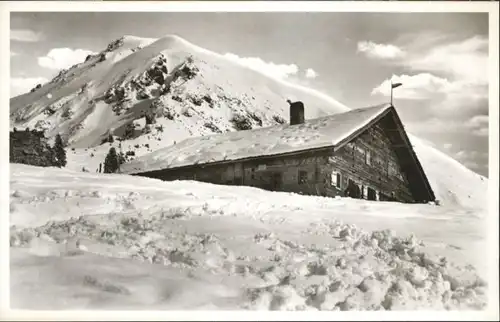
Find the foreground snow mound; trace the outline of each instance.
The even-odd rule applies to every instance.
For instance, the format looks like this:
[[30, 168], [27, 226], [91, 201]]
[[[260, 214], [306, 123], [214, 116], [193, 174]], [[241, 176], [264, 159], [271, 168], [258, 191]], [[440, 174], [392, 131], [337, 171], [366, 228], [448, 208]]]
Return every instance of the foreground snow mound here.
[[[473, 266], [480, 266], [470, 254], [479, 253], [472, 245], [482, 247], [479, 228], [481, 214], [461, 211], [457, 208], [301, 196], [287, 193], [275, 193], [247, 187], [229, 187], [186, 181], [169, 182], [119, 175], [102, 175], [11, 164], [11, 203], [10, 224], [11, 302], [13, 307], [27, 309], [167, 309], [342, 310], [483, 309], [487, 303], [485, 282]], [[425, 232], [418, 240], [407, 227], [418, 233]]]
[[[152, 268], [137, 266], [132, 261], [165, 267], [165, 272], [173, 271], [179, 276], [184, 275], [187, 283], [201, 272], [241, 282], [228, 286], [210, 285], [211, 290], [219, 288], [230, 298], [234, 308], [276, 310], [362, 310], [443, 309], [481, 309], [486, 305], [486, 283], [476, 275], [473, 269], [456, 267], [439, 258], [434, 258], [419, 250], [419, 242], [414, 239], [397, 238], [386, 231], [376, 231], [369, 234], [351, 225], [333, 223], [325, 237], [331, 240], [327, 244], [317, 245], [295, 240], [281, 233], [234, 235], [202, 232], [190, 233], [182, 230], [197, 222], [183, 223], [183, 214], [166, 213], [144, 218], [140, 213], [106, 216], [83, 216], [65, 221], [51, 222], [39, 227], [11, 231], [11, 245], [15, 254], [29, 252], [36, 257], [42, 256], [65, 267], [69, 261], [88, 267], [96, 260], [89, 254], [125, 259], [121, 271], [105, 278], [95, 271], [83, 268], [71, 273], [84, 289], [94, 289], [104, 294], [138, 298], [141, 291], [137, 285], [129, 285], [132, 273], [127, 270], [150, 271]], [[14, 281], [27, 271], [15, 265], [22, 262], [14, 257]], [[92, 307], [92, 294], [87, 294], [87, 307]], [[24, 287], [19, 285], [12, 293], [22, 294]], [[214, 220], [214, 224], [231, 224], [223, 220]], [[235, 247], [234, 243], [252, 245], [252, 247]], [[163, 300], [167, 306], [173, 307], [168, 298]], [[162, 304], [162, 298], [156, 298], [154, 304]], [[65, 276], [68, 272], [58, 270], [58, 275]], [[14, 297], [18, 304], [24, 306], [20, 298]], [[57, 287], [61, 282], [54, 281]]]

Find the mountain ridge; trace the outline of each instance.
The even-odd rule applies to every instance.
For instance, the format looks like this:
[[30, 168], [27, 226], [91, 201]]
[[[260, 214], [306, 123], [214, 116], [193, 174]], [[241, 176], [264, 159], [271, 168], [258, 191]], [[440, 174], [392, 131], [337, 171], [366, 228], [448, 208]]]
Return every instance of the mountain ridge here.
[[[126, 111], [136, 107], [138, 114], [115, 118], [112, 113], [106, 115], [110, 121], [105, 127], [118, 128], [140, 118], [147, 100], [158, 99], [161, 105], [184, 105], [184, 108], [199, 112], [199, 98], [207, 94], [220, 94], [224, 108], [223, 115], [240, 109], [234, 106], [239, 105], [254, 112], [260, 110], [259, 118], [266, 118], [263, 123], [274, 124], [272, 120], [275, 115], [287, 119], [286, 99], [292, 92], [303, 91], [305, 97], [313, 98], [307, 112], [314, 116], [348, 109], [343, 105], [330, 98], [329, 104], [324, 104], [324, 95], [319, 97], [316, 91], [267, 77], [261, 73], [231, 61], [218, 54], [195, 45], [176, 35], [170, 35], [157, 39], [136, 37], [128, 35], [111, 42], [105, 50], [90, 56], [83, 62], [63, 71], [48, 83], [33, 92], [11, 98], [11, 114], [12, 126], [46, 128], [49, 137], [53, 137], [57, 132], [63, 134], [71, 145], [77, 147], [92, 147], [100, 144], [101, 140], [108, 134], [106, 128], [99, 132], [99, 127], [84, 121], [96, 111], [99, 116], [111, 104], [103, 101], [108, 94], [107, 100], [113, 99], [114, 91], [119, 90], [117, 102], [112, 103], [124, 103]], [[198, 74], [187, 82], [175, 82], [176, 78], [175, 71], [189, 60], [191, 66]], [[38, 117], [42, 112], [46, 112], [48, 107], [49, 114], [62, 107], [66, 111], [58, 113], [60, 117]], [[245, 82], [234, 82], [239, 78], [249, 79], [261, 88], [246, 88]], [[148, 79], [147, 72], [160, 77], [160, 81], [168, 83], [158, 85]], [[167, 85], [172, 86], [178, 93], [168, 93], [177, 103], [170, 100], [160, 89], [168, 91]], [[76, 132], [80, 132], [82, 123], [91, 129], [74, 138]], [[88, 136], [89, 132], [94, 134], [92, 139], [79, 142], [79, 138]], [[167, 70], [158, 71], [154, 66], [163, 63]], [[184, 101], [194, 99], [198, 101], [191, 105], [180, 102], [179, 98]], [[229, 131], [231, 126], [226, 122], [222, 127]], [[135, 81], [143, 82], [138, 87]], [[250, 95], [256, 102], [249, 101]], [[333, 103], [337, 104], [332, 107], [327, 107]], [[183, 110], [176, 114], [184, 114]], [[68, 121], [68, 114], [72, 114]]]

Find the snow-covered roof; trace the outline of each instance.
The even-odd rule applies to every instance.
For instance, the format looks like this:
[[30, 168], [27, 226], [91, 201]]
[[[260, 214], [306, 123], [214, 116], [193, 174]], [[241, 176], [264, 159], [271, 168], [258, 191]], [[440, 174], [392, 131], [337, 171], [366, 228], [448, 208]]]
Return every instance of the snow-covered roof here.
[[276, 155], [332, 146], [336, 146], [358, 130], [366, 126], [375, 118], [390, 108], [391, 104], [384, 104], [371, 107], [355, 109], [348, 112], [307, 120], [303, 124], [293, 125], [283, 125], [244, 131], [230, 132], [222, 134], [191, 138], [136, 159], [122, 166], [122, 172], [131, 174], [185, 166], [248, 158], [253, 157]]

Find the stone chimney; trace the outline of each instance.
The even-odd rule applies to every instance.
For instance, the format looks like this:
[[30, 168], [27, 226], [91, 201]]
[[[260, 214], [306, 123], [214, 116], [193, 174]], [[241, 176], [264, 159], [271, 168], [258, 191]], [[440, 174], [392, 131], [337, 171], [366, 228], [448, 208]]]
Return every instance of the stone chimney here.
[[304, 116], [304, 105], [301, 101], [293, 102], [289, 101], [291, 100], [287, 100], [290, 106], [290, 125], [302, 124], [305, 121]]

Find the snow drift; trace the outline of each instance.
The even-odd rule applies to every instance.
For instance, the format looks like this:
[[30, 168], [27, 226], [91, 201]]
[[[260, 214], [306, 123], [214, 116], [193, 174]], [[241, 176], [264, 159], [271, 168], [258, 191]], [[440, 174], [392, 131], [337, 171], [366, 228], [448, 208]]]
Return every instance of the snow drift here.
[[415, 136], [409, 135], [415, 151], [427, 175], [436, 197], [444, 204], [455, 205], [471, 209], [481, 209], [488, 210], [488, 198], [489, 190], [487, 178], [472, 171], [454, 159], [424, 142]]
[[20, 309], [191, 309], [302, 310], [371, 310], [454, 309], [485, 309], [487, 286], [483, 278], [481, 249], [485, 246], [480, 212], [470, 212], [462, 208], [426, 205], [412, 205], [354, 200], [343, 198], [334, 199], [265, 191], [249, 187], [217, 186], [204, 183], [185, 181], [166, 182], [123, 175], [92, 174], [60, 169], [11, 164], [10, 191], [10, 223], [11, 307]]

